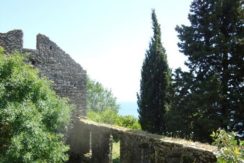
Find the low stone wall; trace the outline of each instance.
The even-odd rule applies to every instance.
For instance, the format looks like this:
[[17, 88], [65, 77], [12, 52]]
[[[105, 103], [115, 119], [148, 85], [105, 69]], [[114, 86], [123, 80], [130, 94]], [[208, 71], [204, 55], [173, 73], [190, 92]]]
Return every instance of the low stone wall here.
[[[132, 130], [115, 126], [106, 125], [93, 122], [83, 118], [80, 121], [80, 125], [86, 129], [80, 132], [89, 132], [90, 138], [86, 145], [90, 147], [91, 157], [90, 162], [95, 163], [112, 163], [112, 144], [113, 136], [120, 140], [120, 162], [123, 163], [194, 163], [211, 163], [216, 162], [216, 156], [213, 154], [217, 151], [216, 147], [196, 142], [187, 141], [187, 140], [171, 138], [153, 134], [151, 134], [141, 131]], [[77, 140], [84, 139], [77, 134]], [[77, 153], [86, 154], [77, 150]]]

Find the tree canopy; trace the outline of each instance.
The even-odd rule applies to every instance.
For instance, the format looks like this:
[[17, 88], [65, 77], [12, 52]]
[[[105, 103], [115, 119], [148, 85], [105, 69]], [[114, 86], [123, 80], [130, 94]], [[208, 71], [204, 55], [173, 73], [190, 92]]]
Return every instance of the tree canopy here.
[[88, 107], [87, 117], [91, 120], [98, 122], [125, 127], [133, 129], [139, 129], [141, 128], [138, 122], [138, 119], [132, 116], [123, 116], [118, 114], [119, 108], [119, 106], [116, 99], [113, 94], [111, 90], [106, 89], [102, 84], [96, 81], [92, 80], [88, 78], [87, 85], [87, 109]]
[[149, 49], [146, 52], [141, 72], [141, 76], [140, 91], [138, 95], [137, 94], [138, 99], [138, 103], [139, 121], [143, 130], [149, 131], [149, 132], [162, 134], [165, 130], [165, 121], [164, 117], [165, 113], [170, 107], [169, 97], [171, 76], [170, 70], [168, 66], [166, 52], [162, 45], [161, 40], [161, 33], [160, 26], [157, 20], [156, 15], [154, 9], [152, 12], [153, 36], [149, 45]]
[[119, 109], [119, 106], [116, 101], [116, 96], [115, 98], [111, 91], [111, 90], [106, 89], [102, 84], [98, 82], [93, 80], [88, 77], [87, 82], [87, 109], [90, 110], [97, 112], [107, 110], [105, 109], [110, 109], [116, 112], [117, 113]]
[[67, 126], [70, 118], [70, 107], [65, 99], [62, 99], [56, 95], [54, 91], [51, 90], [50, 85], [51, 83], [46, 79], [39, 77], [38, 72], [34, 67], [25, 63], [25, 57], [19, 53], [15, 53], [10, 55], [5, 55], [3, 49], [0, 47], [0, 162], [10, 162], [14, 163], [25, 162], [29, 163], [32, 162], [62, 162], [67, 161], [68, 157], [67, 152], [69, 148], [63, 142], [64, 139], [63, 132]]
[[[243, 5], [241, 0], [194, 0], [191, 5], [189, 17], [190, 22], [189, 26], [183, 25], [176, 28], [180, 41], [178, 44], [180, 49], [188, 58], [186, 64], [190, 72], [183, 72], [179, 70], [175, 71], [174, 84], [175, 92], [173, 106], [172, 108], [182, 117], [182, 123], [179, 125], [185, 124], [183, 128], [188, 128], [192, 133], [194, 139], [211, 142], [210, 134], [219, 128], [232, 129], [230, 121], [241, 122], [244, 118], [244, 89], [243, 84], [244, 80], [243, 39], [244, 32], [243, 27]], [[184, 134], [189, 135], [189, 133]]]

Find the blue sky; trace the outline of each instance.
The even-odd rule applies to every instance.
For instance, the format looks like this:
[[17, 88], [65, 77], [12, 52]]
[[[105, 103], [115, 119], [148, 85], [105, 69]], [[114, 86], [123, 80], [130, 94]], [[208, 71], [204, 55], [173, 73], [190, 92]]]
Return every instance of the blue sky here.
[[152, 35], [151, 22], [151, 10], [154, 8], [161, 26], [163, 46], [165, 47], [168, 57], [169, 66], [173, 69], [184, 66], [185, 57], [179, 53], [177, 45], [178, 39], [175, 30], [175, 25], [185, 24], [189, 24], [187, 17], [191, 0], [95, 0], [88, 1], [83, 0], [6, 0], [1, 2], [0, 19], [0, 32], [2, 33], [14, 29], [22, 29], [24, 33], [24, 48], [35, 48], [36, 40], [36, 34], [41, 33], [46, 35], [55, 42], [85, 69], [90, 77], [102, 83], [106, 88], [111, 89], [113, 93], [117, 98], [119, 102], [127, 101], [136, 102], [136, 94], [139, 90], [140, 80], [140, 72], [145, 53]]

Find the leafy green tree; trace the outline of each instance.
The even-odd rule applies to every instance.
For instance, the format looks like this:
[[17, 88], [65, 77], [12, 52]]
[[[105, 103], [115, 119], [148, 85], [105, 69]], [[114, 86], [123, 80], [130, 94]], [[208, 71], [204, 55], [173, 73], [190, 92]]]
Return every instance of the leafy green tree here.
[[[244, 43], [243, 38], [244, 33], [243, 26], [243, 0], [194, 0], [191, 5], [190, 14], [189, 13], [190, 26], [177, 26], [176, 30], [178, 31], [180, 40], [179, 45], [181, 51], [188, 57], [188, 61], [186, 63], [189, 69], [189, 73], [181, 73], [175, 86], [175, 94], [179, 100], [174, 100], [174, 109], [182, 113], [184, 117], [188, 117], [187, 122], [194, 135], [194, 138], [203, 141], [211, 141], [210, 134], [218, 128], [221, 127], [226, 129], [230, 118], [230, 112], [233, 111], [236, 113], [236, 121], [243, 121], [244, 117], [244, 112], [243, 108], [244, 100], [244, 87], [243, 83], [244, 77], [244, 67], [243, 56], [244, 52], [243, 43]], [[184, 78], [186, 74], [191, 77]], [[177, 83], [182, 81], [184, 83]]]
[[220, 130], [220, 129], [212, 133], [211, 135], [214, 140], [213, 145], [215, 145], [218, 147], [218, 151], [217, 155], [218, 159], [217, 163], [240, 163], [244, 161], [244, 141], [240, 141], [238, 144], [238, 142], [235, 138], [235, 133], [232, 132], [228, 133], [224, 130]]
[[194, 113], [196, 112], [195, 108], [189, 106], [184, 104], [188, 104], [195, 101], [191, 101], [191, 92], [190, 92], [192, 80], [192, 76], [190, 73], [184, 72], [183, 73], [181, 69], [176, 69], [175, 72], [172, 77], [172, 91], [171, 95], [172, 105], [171, 109], [167, 112], [166, 113], [166, 126], [167, 134], [169, 134], [169, 136], [181, 137], [189, 139], [192, 131], [192, 124], [188, 122], [193, 122], [194, 117]]
[[145, 58], [142, 68], [141, 73], [140, 93], [137, 95], [138, 99], [138, 103], [139, 121], [143, 130], [149, 131], [149, 132], [162, 134], [165, 130], [165, 121], [164, 117], [165, 113], [169, 108], [170, 104], [169, 97], [171, 79], [171, 75], [170, 70], [168, 66], [166, 52], [162, 45], [161, 40], [161, 35], [160, 26], [157, 20], [156, 15], [154, 9], [152, 12], [153, 36], [149, 45], [149, 49], [146, 51]]
[[102, 84], [96, 81], [92, 80], [88, 78], [87, 81], [87, 106], [88, 110], [91, 110], [96, 112], [103, 111], [107, 109], [110, 109], [116, 112], [118, 112], [119, 106], [116, 101], [116, 97], [114, 97], [111, 91], [111, 90], [106, 89]]
[[140, 126], [137, 119], [132, 116], [124, 116], [118, 115], [119, 106], [116, 101], [116, 99], [113, 95], [111, 91], [112, 90], [107, 90], [101, 83], [94, 81], [88, 78], [87, 87], [87, 109], [88, 107], [87, 117], [91, 120], [98, 122], [114, 125], [116, 125], [133, 129], [140, 129]]
[[[209, 136], [214, 128], [221, 125], [221, 120], [219, 116], [218, 116], [213, 112], [203, 112], [210, 109], [214, 110], [214, 106], [209, 105], [209, 103], [205, 103], [205, 101], [211, 102], [215, 100], [219, 93], [215, 90], [218, 88], [219, 82], [214, 77], [207, 83], [201, 83], [201, 86], [199, 83], [195, 83], [194, 75], [190, 72], [183, 72], [178, 68], [173, 75], [173, 86], [172, 107], [166, 115], [167, 122], [166, 127], [167, 125], [167, 132], [171, 133], [173, 137], [174, 136], [186, 138], [188, 139], [199, 140], [206, 142], [210, 142], [212, 140]], [[204, 96], [204, 91], [209, 92], [208, 96]]]
[[31, 66], [24, 63], [24, 57], [18, 53], [16, 53], [9, 55], [5, 55], [3, 49], [0, 47], [0, 162], [13, 163], [17, 163], [24, 162], [28, 163], [35, 162], [62, 162], [67, 161], [68, 157], [67, 152], [69, 148], [63, 142], [64, 137], [62, 133], [68, 124], [70, 117], [70, 108], [66, 100], [58, 97], [50, 88], [50, 83], [49, 81], [38, 76], [38, 71]]

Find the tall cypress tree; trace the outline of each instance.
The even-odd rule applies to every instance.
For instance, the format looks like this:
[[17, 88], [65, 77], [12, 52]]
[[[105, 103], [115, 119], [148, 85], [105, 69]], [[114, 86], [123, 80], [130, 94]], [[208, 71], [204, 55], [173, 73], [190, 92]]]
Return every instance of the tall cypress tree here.
[[153, 36], [149, 45], [149, 49], [146, 51], [145, 58], [142, 68], [141, 73], [140, 93], [137, 95], [138, 101], [137, 101], [139, 109], [138, 108], [139, 116], [139, 121], [142, 127], [142, 129], [150, 132], [155, 133], [162, 134], [165, 130], [165, 126], [164, 115], [169, 106], [169, 100], [170, 76], [170, 71], [168, 66], [166, 52], [162, 45], [161, 40], [161, 35], [160, 26], [157, 20], [156, 15], [154, 9], [152, 12]]
[[179, 34], [180, 41], [179, 46], [181, 50], [188, 58], [187, 65], [193, 77], [190, 92], [192, 98], [193, 99], [181, 104], [189, 107], [189, 109], [195, 108], [193, 127], [195, 136], [201, 140], [209, 140], [209, 134], [218, 127], [226, 128], [229, 124], [228, 120], [232, 118], [230, 113], [235, 113], [236, 121], [243, 121], [244, 117], [244, 73], [244, 58], [243, 38], [244, 34], [243, 21], [244, 16], [243, 9], [243, 0], [194, 0], [192, 3], [189, 18], [191, 25], [189, 26], [181, 26], [176, 28]]

